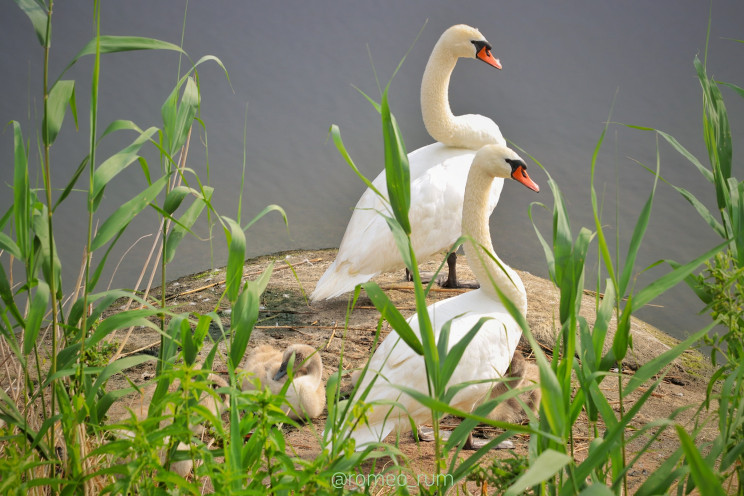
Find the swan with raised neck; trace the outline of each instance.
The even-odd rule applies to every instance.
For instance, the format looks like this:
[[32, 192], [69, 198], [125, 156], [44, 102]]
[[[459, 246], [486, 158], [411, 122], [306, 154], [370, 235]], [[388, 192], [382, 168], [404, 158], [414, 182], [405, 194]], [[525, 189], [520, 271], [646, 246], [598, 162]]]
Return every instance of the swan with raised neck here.
[[[526, 293], [522, 281], [514, 270], [500, 260], [493, 247], [489, 224], [490, 212], [487, 207], [492, 183], [496, 177], [515, 179], [534, 191], [539, 191], [539, 187], [530, 179], [526, 172], [526, 164], [517, 154], [507, 147], [498, 145], [487, 145], [478, 151], [471, 166], [466, 184], [466, 193], [463, 204], [462, 224], [463, 234], [470, 238], [463, 246], [469, 265], [479, 283], [482, 291], [497, 301], [499, 300], [494, 284], [500, 289], [502, 293], [514, 303], [524, 316], [527, 311]], [[488, 254], [492, 254], [495, 262]]]
[[[461, 236], [461, 216], [465, 182], [475, 151], [487, 143], [506, 144], [497, 126], [491, 119], [478, 115], [453, 116], [449, 106], [448, 89], [450, 75], [459, 57], [480, 60], [500, 69], [500, 62], [492, 56], [490, 45], [477, 29], [462, 24], [446, 29], [433, 50], [422, 81], [421, 102], [424, 121], [427, 129], [437, 142], [408, 153], [411, 187], [411, 205], [409, 217], [412, 228], [411, 237], [417, 260], [421, 263], [450, 249]], [[357, 203], [342, 239], [335, 259], [318, 281], [310, 297], [313, 302], [340, 296], [381, 273], [406, 268], [387, 223], [379, 212], [389, 212], [389, 206], [377, 196], [376, 190], [387, 194], [385, 169], [373, 181], [374, 188], [368, 188]], [[454, 252], [448, 259], [449, 273], [446, 286], [460, 287], [456, 276]], [[489, 205], [489, 212], [496, 206], [504, 180], [493, 181]]]
[[498, 126], [493, 120], [478, 114], [469, 114], [456, 116], [452, 113], [448, 96], [450, 78], [458, 58], [477, 58], [501, 70], [501, 62], [492, 56], [490, 44], [476, 28], [461, 24], [450, 27], [442, 34], [431, 53], [423, 75], [421, 87], [421, 105], [423, 121], [428, 132], [437, 141], [448, 146], [472, 149], [476, 150], [487, 144], [507, 145]]
[[[462, 212], [462, 226], [469, 238], [465, 245], [468, 262], [480, 284], [480, 288], [448, 299], [438, 301], [427, 307], [436, 343], [445, 325], [449, 325], [448, 347], [460, 342], [477, 323], [482, 325], [465, 349], [449, 380], [449, 385], [468, 384], [457, 392], [449, 401], [450, 406], [471, 413], [493, 389], [493, 383], [506, 375], [523, 330], [501, 301], [492, 283], [525, 314], [527, 310], [526, 291], [517, 274], [504, 263], [495, 264], [483, 250], [494, 253], [488, 226], [489, 220], [488, 191], [496, 178], [512, 178], [535, 192], [540, 190], [527, 174], [525, 162], [513, 151], [502, 145], [486, 145], [477, 152], [468, 175]], [[366, 375], [360, 379], [350, 400], [360, 391], [367, 391], [365, 402], [372, 405], [364, 424], [357, 425], [351, 435], [356, 441], [356, 449], [360, 450], [370, 443], [383, 441], [393, 429], [408, 430], [412, 423], [419, 425], [431, 419], [431, 411], [401, 390], [410, 389], [428, 395], [429, 386], [423, 357], [411, 349], [397, 334], [391, 332], [379, 346], [370, 360]], [[418, 314], [408, 319], [411, 330], [420, 337]], [[470, 435], [465, 447], [478, 448], [478, 443]]]

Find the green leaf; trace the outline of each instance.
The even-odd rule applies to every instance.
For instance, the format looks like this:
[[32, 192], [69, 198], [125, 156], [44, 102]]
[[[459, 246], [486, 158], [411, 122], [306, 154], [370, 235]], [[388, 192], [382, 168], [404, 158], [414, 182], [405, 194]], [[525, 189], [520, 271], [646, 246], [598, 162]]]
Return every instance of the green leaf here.
[[701, 495], [706, 496], [714, 495], [717, 496], [725, 496], [726, 494], [718, 478], [708, 464], [703, 458], [697, 448], [694, 441], [685, 430], [682, 426], [677, 425], [675, 427], [690, 468], [692, 478]]
[[635, 295], [633, 305], [636, 311], [649, 303], [658, 296], [683, 280], [690, 274], [700, 265], [727, 245], [728, 241], [715, 247], [699, 257], [686, 264], [674, 267], [672, 271], [657, 279], [644, 288]]
[[[0, 298], [16, 320], [20, 325], [24, 325], [24, 319], [15, 302], [14, 296], [10, 284], [10, 282], [5, 271], [3, 264], [0, 263]], [[9, 344], [15, 341], [13, 340], [9, 340]]]
[[96, 423], [102, 420], [110, 403], [105, 409], [99, 408], [98, 394], [101, 389], [109, 378], [115, 374], [148, 361], [154, 361], [155, 357], [148, 355], [134, 355], [121, 358], [105, 366], [98, 375], [95, 382], [89, 391], [86, 391], [86, 399], [88, 410], [92, 415], [91, 422]]
[[94, 55], [96, 52], [97, 38], [100, 42], [100, 54], [129, 51], [146, 50], [165, 50], [176, 51], [186, 55], [186, 53], [177, 45], [167, 42], [145, 37], [104, 35], [90, 40], [75, 56], [72, 60], [62, 72], [61, 76], [81, 58], [88, 55]]
[[168, 236], [165, 247], [165, 262], [169, 263], [174, 257], [178, 246], [186, 234], [195, 223], [206, 205], [211, 199], [213, 188], [206, 186], [203, 191], [207, 198], [197, 197], [192, 204], [186, 211], [172, 231]]
[[188, 320], [184, 319], [181, 323], [180, 329], [181, 333], [181, 345], [185, 364], [189, 366], [193, 365], [198, 350], [195, 344], [191, 328], [189, 324]]
[[260, 303], [260, 298], [268, 283], [273, 270], [273, 262], [268, 265], [264, 271], [256, 280], [250, 281], [246, 281], [244, 288], [233, 306], [231, 317], [231, 339], [230, 356], [233, 366], [237, 366], [242, 359], [244, 354], [254, 326], [258, 318]]
[[644, 235], [647, 230], [654, 199], [656, 187], [658, 182], [660, 165], [657, 146], [657, 166], [656, 173], [652, 189], [646, 202], [637, 220], [625, 260], [623, 270], [620, 279], [618, 292], [620, 296], [624, 296], [634, 269], [635, 262]]
[[337, 125], [333, 124], [329, 131], [336, 147], [349, 166], [366, 185], [369, 188], [374, 191], [377, 196], [382, 199], [385, 203], [389, 203], [387, 197], [380, 192], [373, 184], [373, 183], [366, 178], [357, 167], [346, 150], [340, 135], [340, 131]]
[[75, 83], [71, 80], [59, 80], [54, 85], [49, 92], [47, 100], [45, 120], [42, 124], [42, 135], [44, 144], [48, 146], [54, 142], [63, 123], [67, 105], [69, 104], [77, 129], [77, 116], [75, 100]]
[[188, 186], [178, 186], [169, 191], [163, 205], [163, 210], [170, 215], [179, 207], [183, 200], [188, 194], [193, 193], [197, 194], [197, 192]]
[[225, 291], [230, 302], [235, 303], [240, 290], [243, 274], [243, 269], [245, 258], [245, 252], [246, 242], [244, 232], [235, 221], [226, 217], [221, 218], [226, 225], [225, 231], [228, 247], [228, 260], [226, 270], [226, 287]]
[[23, 259], [23, 257], [19, 247], [6, 233], [0, 232], [0, 250], [4, 250], [14, 257], [21, 260]]
[[391, 326], [395, 331], [414, 352], [420, 355], [424, 354], [423, 346], [409, 324], [399, 311], [375, 282], [369, 282], [362, 285], [362, 287], [367, 293], [370, 299], [385, 320], [389, 322]]
[[573, 460], [569, 455], [549, 449], [539, 455], [530, 466], [528, 470], [519, 477], [507, 490], [503, 496], [515, 496], [521, 494], [530, 487], [535, 486], [552, 477]]
[[391, 231], [393, 238], [405, 265], [410, 271], [414, 271], [414, 263], [410, 240], [404, 229], [401, 225], [395, 218], [384, 215], [381, 211], [379, 214], [383, 217]]
[[[478, 321], [464, 336], [447, 351], [447, 343], [443, 342], [439, 347], [440, 358], [444, 357], [439, 374], [440, 387], [442, 391], [449, 381], [461, 359], [467, 347], [478, 332], [487, 321], [491, 319], [490, 317], [481, 317]], [[446, 323], [447, 329], [454, 318]], [[441, 343], [443, 339], [443, 335], [441, 332], [439, 338]]]
[[[192, 77], [185, 77], [174, 89], [161, 108], [161, 113], [164, 125], [163, 129], [165, 133], [167, 143], [166, 148], [169, 155], [172, 156], [183, 146], [185, 142], [194, 117], [196, 114], [200, 101], [200, 96], [196, 85]], [[184, 80], [186, 83], [181, 100], [180, 106], [177, 102], [178, 93]]]
[[582, 490], [579, 494], [579, 496], [614, 496], [615, 493], [607, 486], [604, 484], [599, 483], [595, 483]]
[[92, 242], [91, 247], [91, 251], [97, 250], [117, 234], [125, 229], [132, 220], [138, 214], [153, 201], [165, 186], [169, 178], [168, 176], [163, 176], [147, 188], [132, 199], [122, 205], [109, 217], [104, 221]]
[[670, 349], [646, 363], [635, 372], [623, 389], [623, 397], [627, 396], [640, 386], [660, 372], [668, 364], [691, 347], [695, 343], [704, 337], [719, 322], [713, 322], [699, 331], [691, 335], [686, 339]]
[[54, 206], [53, 213], [56, 209], [69, 195], [72, 192], [77, 181], [86, 167], [89, 161], [89, 157], [86, 156], [79, 165], [75, 172], [72, 175], [67, 185], [57, 199]]
[[24, 355], [28, 355], [33, 349], [36, 342], [44, 315], [46, 312], [50, 297], [50, 290], [48, 285], [43, 281], [39, 281], [31, 303], [26, 323], [24, 334], [23, 351]]
[[726, 237], [725, 229], [724, 228], [711, 213], [708, 208], [691, 193], [684, 188], [673, 186], [673, 188], [681, 194], [695, 209], [698, 213], [719, 236]]
[[410, 236], [411, 228], [408, 216], [410, 205], [410, 173], [408, 160], [403, 140], [394, 117], [390, 112], [386, 90], [383, 95], [381, 105], [385, 156], [385, 166], [388, 195], [393, 213], [405, 233]]
[[16, 237], [20, 254], [19, 259], [23, 259], [29, 253], [30, 241], [30, 211], [31, 193], [29, 188], [28, 165], [27, 157], [20, 125], [17, 121], [12, 121], [14, 137], [14, 171], [13, 212], [15, 221]]
[[653, 128], [623, 124], [626, 127], [643, 131], [651, 131], [657, 133], [665, 140], [679, 153], [688, 160], [691, 164], [695, 166], [698, 170], [709, 182], [713, 183], [713, 173], [706, 167], [691, 153], [684, 147], [672, 136], [662, 131]]
[[48, 13], [43, 3], [39, 0], [14, 0], [18, 6], [28, 17], [32, 24], [37, 37], [41, 46], [46, 46], [46, 38], [48, 19]]
[[96, 210], [101, 200], [104, 188], [114, 177], [139, 158], [138, 153], [140, 149], [158, 130], [156, 127], [151, 127], [139, 135], [134, 142], [114, 155], [105, 160], [95, 171], [93, 177], [93, 185], [91, 193], [93, 200], [93, 209]]
[[268, 213], [274, 211], [278, 211], [282, 215], [285, 225], [288, 226], [288, 219], [286, 214], [284, 210], [278, 205], [272, 204], [267, 206], [249, 222], [243, 227], [244, 232], [245, 231], [250, 228], [253, 224], [259, 220]]

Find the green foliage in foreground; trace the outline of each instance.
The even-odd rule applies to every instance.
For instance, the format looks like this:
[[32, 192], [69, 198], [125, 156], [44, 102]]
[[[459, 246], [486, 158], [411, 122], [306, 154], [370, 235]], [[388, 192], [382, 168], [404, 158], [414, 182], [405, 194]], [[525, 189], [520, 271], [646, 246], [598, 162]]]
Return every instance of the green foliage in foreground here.
[[[206, 483], [218, 494], [338, 494], [352, 490], [336, 486], [336, 476], [368, 475], [382, 457], [380, 473], [406, 472], [407, 461], [393, 445], [355, 453], [348, 431], [364, 418], [365, 402], [340, 402], [340, 372], [328, 380], [328, 418], [324, 434], [317, 436], [323, 450], [311, 461], [294, 455], [279, 426], [295, 424], [285, 413], [283, 395], [241, 390], [237, 367], [246, 352], [272, 266], [254, 280], [243, 280], [247, 228], [261, 216], [281, 208], [271, 205], [246, 224], [217, 212], [211, 202], [214, 193], [185, 162], [193, 126], [206, 133], [200, 118], [199, 67], [211, 62], [228, 74], [217, 57], [204, 56], [183, 73], [161, 108], [162, 124], [144, 129], [129, 121], [114, 121], [98, 134], [100, 57], [115, 52], [158, 49], [187, 56], [179, 46], [149, 38], [100, 35], [100, 5], [95, 2], [95, 34], [66, 67], [85, 57], [94, 57], [88, 124], [89, 146], [74, 174], [61, 190], [51, 184], [53, 166], [50, 152], [66, 117], [78, 125], [76, 82], [61, 77], [49, 85], [52, 4], [36, 0], [16, 0], [31, 22], [44, 53], [44, 109], [37, 140], [43, 189], [31, 188], [32, 152], [19, 123], [13, 122], [13, 206], [0, 217], [0, 328], [3, 358], [7, 366], [0, 395], [0, 493], [201, 494]], [[680, 446], [636, 491], [640, 496], [697, 490], [702, 494], [744, 493], [744, 351], [742, 347], [742, 270], [744, 257], [744, 185], [733, 177], [731, 133], [719, 85], [744, 95], [742, 88], [708, 78], [704, 63], [695, 62], [703, 93], [704, 131], [711, 169], [704, 166], [667, 133], [653, 130], [692, 163], [715, 188], [719, 219], [687, 191], [676, 188], [722, 238], [722, 244], [686, 263], [669, 262], [672, 270], [641, 289], [635, 288], [636, 261], [651, 214], [662, 159], [657, 160], [647, 202], [640, 208], [627, 253], [618, 262], [609, 248], [593, 179], [604, 131], [591, 160], [593, 227], [573, 232], [558, 182], [548, 178], [553, 197], [551, 237], [537, 231], [551, 278], [560, 290], [557, 343], [550, 359], [536, 343], [525, 320], [508, 300], [501, 297], [532, 345], [540, 372], [542, 399], [539, 414], [526, 426], [490, 421], [484, 416], [502, 397], [471, 412], [454, 411], [447, 402], [460, 385], [447, 384], [463, 348], [449, 350], [435, 339], [425, 304], [426, 293], [410, 242], [409, 179], [405, 146], [387, 101], [389, 84], [376, 107], [381, 115], [392, 217], [386, 218], [414, 280], [421, 338], [413, 333], [402, 315], [374, 282], [363, 286], [383, 316], [410, 347], [425, 358], [432, 394], [415, 398], [431, 408], [435, 434], [445, 413], [466, 418], [446, 442], [436, 442], [435, 485], [418, 488], [424, 493], [459, 492], [462, 483], [472, 479], [504, 494], [627, 494], [627, 474], [667, 429], [679, 437]], [[176, 257], [178, 245], [204, 213], [222, 227], [229, 247], [224, 298], [231, 308], [229, 338], [216, 310], [207, 314], [177, 313], [162, 299], [157, 305], [131, 291], [96, 289], [109, 256], [128, 225], [149, 207], [161, 215], [159, 261], [164, 288], [167, 264]], [[684, 279], [697, 291], [715, 321], [642, 367], [627, 381], [616, 371], [631, 348], [630, 320], [633, 313]], [[709, 383], [707, 403], [697, 412], [695, 428], [689, 433], [671, 416], [632, 430], [629, 423], [657, 387], [671, 361], [706, 336], [715, 323], [723, 324], [723, 332], [707, 340], [720, 367]], [[88, 226], [82, 285], [69, 295], [62, 290], [61, 263], [54, 240], [54, 228], [64, 222], [56, 208], [72, 194], [85, 194]], [[118, 348], [109, 358], [115, 334], [135, 326], [148, 328], [161, 337], [155, 377], [146, 384], [113, 391], [105, 387], [111, 377], [155, 358], [143, 355], [122, 357]], [[491, 445], [518, 431], [530, 434], [528, 456], [485, 463], [486, 449], [467, 454], [460, 449], [469, 431], [479, 421], [505, 429]], [[136, 163], [148, 186], [103, 219], [100, 214], [109, 182]], [[579, 316], [587, 252], [596, 247], [605, 279], [594, 323]], [[106, 415], [119, 398], [147, 387], [154, 389], [148, 408], [114, 425]], [[114, 134], [131, 133], [130, 145], [104, 159], [97, 156], [98, 141]], [[696, 438], [708, 410], [715, 413], [719, 434], [711, 444], [701, 446]], [[589, 419], [589, 454], [574, 451], [578, 417]], [[227, 366], [228, 385], [215, 388], [207, 374], [217, 358]], [[227, 423], [199, 402], [206, 399], [226, 402]], [[621, 395], [617, 412], [600, 386], [614, 380]], [[194, 473], [183, 478], [171, 469], [187, 459], [196, 462]], [[209, 337], [210, 326], [220, 328], [226, 343], [224, 351]], [[334, 125], [331, 134], [343, 157], [356, 170]], [[354, 488], [370, 493], [377, 490], [368, 477]], [[626, 444], [636, 439], [645, 441], [643, 449], [629, 453]], [[206, 441], [194, 433], [201, 424], [211, 429]], [[143, 150], [155, 150], [159, 163], [150, 165]], [[610, 341], [608, 330], [613, 317], [618, 328]], [[707, 260], [707, 271], [695, 273]]]

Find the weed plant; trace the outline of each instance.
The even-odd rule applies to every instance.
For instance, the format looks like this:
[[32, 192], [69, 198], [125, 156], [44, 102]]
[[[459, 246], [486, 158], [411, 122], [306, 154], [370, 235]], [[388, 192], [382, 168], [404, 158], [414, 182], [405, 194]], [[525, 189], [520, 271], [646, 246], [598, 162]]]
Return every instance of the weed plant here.
[[[48, 72], [51, 51], [53, 0], [15, 0], [31, 22], [43, 52], [43, 112], [37, 139], [43, 189], [33, 189], [28, 178], [34, 165], [32, 150], [18, 122], [11, 122], [14, 141], [13, 205], [0, 217], [0, 334], [0, 350], [5, 371], [0, 392], [0, 494], [200, 494], [206, 490], [222, 494], [267, 492], [290, 495], [316, 486], [319, 492], [331, 492], [331, 474], [352, 470], [361, 460], [339, 444], [340, 454], [332, 459], [326, 451], [310, 461], [292, 455], [278, 424], [298, 425], [284, 414], [283, 395], [240, 391], [237, 369], [244, 355], [259, 312], [259, 302], [272, 270], [271, 264], [256, 280], [243, 279], [247, 227], [270, 211], [277, 211], [287, 220], [282, 208], [272, 204], [247, 223], [218, 213], [211, 202], [213, 191], [186, 162], [193, 128], [207, 132], [200, 118], [199, 68], [210, 62], [228, 74], [218, 57], [205, 56], [193, 63], [178, 45], [150, 38], [103, 35], [100, 28], [101, 4], [94, 1], [94, 35], [53, 82]], [[172, 261], [181, 242], [204, 212], [223, 229], [228, 249], [225, 288], [212, 313], [178, 313], [166, 303], [164, 290], [156, 304], [145, 294], [123, 289], [99, 289], [100, 277], [112, 251], [129, 224], [148, 207], [160, 214], [160, 243], [153, 246], [158, 268], [165, 288], [167, 265]], [[118, 120], [104, 127], [98, 124], [101, 58], [110, 53], [136, 50], [164, 50], [190, 61], [161, 107], [162, 124], [142, 130], [135, 122]], [[63, 78], [67, 70], [83, 58], [92, 59], [90, 110], [87, 121], [90, 146], [65, 186], [52, 185], [53, 156], [51, 150], [66, 117], [78, 125], [76, 81]], [[81, 281], [68, 295], [63, 290], [60, 259], [53, 230], [63, 222], [57, 208], [73, 194], [85, 194], [88, 227]], [[106, 217], [99, 216], [110, 181], [136, 163], [148, 185]], [[122, 356], [121, 351], [135, 325], [161, 336], [157, 359], [148, 355]], [[156, 376], [145, 384], [117, 390], [107, 387], [110, 377], [154, 359]], [[107, 416], [112, 405], [126, 396], [149, 389], [155, 389], [142, 411], [114, 424]], [[98, 157], [98, 143], [114, 133], [134, 136], [128, 146], [108, 157]], [[218, 357], [227, 366], [228, 386], [215, 389], [207, 377]], [[227, 422], [198, 402], [203, 398], [223, 399], [227, 402]], [[188, 459], [195, 462], [195, 474], [184, 477], [169, 469], [174, 463]], [[230, 305], [229, 337], [217, 312], [224, 300]], [[213, 440], [203, 440], [193, 434], [197, 424], [211, 425]], [[224, 351], [209, 336], [210, 325], [219, 328], [226, 344]], [[114, 334], [126, 331], [115, 353], [105, 360], [101, 353], [112, 348]], [[141, 152], [149, 147], [157, 153], [158, 161], [152, 165]]]
[[[424, 300], [430, 286], [422, 285], [411, 243], [408, 216], [410, 189], [407, 156], [397, 125], [388, 105], [389, 82], [379, 104], [367, 97], [382, 116], [388, 196], [377, 193], [390, 206], [384, 214], [405, 263], [413, 278], [420, 337], [415, 334], [405, 319], [373, 281], [362, 286], [384, 318], [407, 345], [424, 358], [428, 379], [429, 395], [400, 386], [401, 391], [431, 409], [435, 440], [436, 474], [445, 473], [453, 477], [433, 489], [438, 495], [477, 473], [503, 488], [503, 494], [628, 494], [628, 473], [664, 431], [673, 427], [679, 435], [681, 446], [638, 490], [637, 494], [663, 494], [674, 484], [716, 494], [722, 487], [703, 460], [691, 436], [675, 419], [688, 406], [675, 411], [668, 419], [658, 419], [637, 429], [629, 425], [663, 380], [666, 366], [707, 335], [714, 324], [709, 325], [640, 367], [628, 380], [622, 372], [623, 361], [632, 347], [631, 316], [677, 283], [694, 279], [693, 272], [723, 249], [731, 246], [744, 231], [735, 229], [744, 217], [726, 202], [725, 222], [733, 228], [720, 228], [725, 241], [685, 264], [671, 263], [671, 270], [642, 288], [636, 288], [635, 275], [650, 268], [636, 268], [636, 261], [651, 215], [660, 168], [659, 152], [647, 201], [640, 210], [625, 257], [613, 256], [606, 235], [594, 182], [597, 159], [607, 128], [603, 130], [591, 160], [591, 206], [595, 221], [593, 230], [582, 227], [574, 239], [564, 199], [557, 183], [545, 169], [554, 201], [552, 238], [549, 242], [536, 228], [537, 237], [544, 250], [550, 277], [561, 293], [556, 328], [558, 338], [550, 361], [533, 337], [523, 315], [500, 293], [501, 300], [521, 327], [533, 350], [540, 372], [541, 403], [538, 419], [532, 418], [529, 427], [491, 421], [483, 417], [504, 397], [482, 405], [472, 413], [451, 409], [448, 399], [464, 385], [449, 385], [449, 372], [457, 365], [467, 341], [479, 330], [477, 325], [459, 346], [447, 351], [446, 332], [436, 341]], [[505, 489], [503, 481], [476, 468], [490, 447], [505, 437], [519, 431], [530, 433], [528, 465]], [[596, 301], [596, 321], [590, 322], [580, 315], [587, 253], [594, 242], [601, 262], [597, 273], [606, 274], [600, 297]], [[478, 421], [506, 429], [504, 435], [467, 457], [460, 451], [467, 435]], [[583, 412], [589, 421], [589, 455], [580, 457], [574, 450], [577, 422]], [[446, 443], [439, 442], [439, 422], [445, 413], [465, 418]], [[721, 198], [742, 199], [740, 188], [723, 173], [708, 174], [717, 183], [731, 188]], [[368, 186], [374, 189], [370, 181], [362, 176], [343, 145], [338, 128], [332, 127], [331, 134], [343, 158]], [[620, 399], [618, 411], [600, 387], [605, 380], [615, 382]], [[346, 411], [361, 408], [354, 418], [358, 423], [369, 389], [360, 393], [359, 401], [345, 404]], [[339, 421], [334, 439], [342, 439], [354, 427]], [[636, 439], [645, 441], [643, 449], [631, 455], [625, 447]], [[729, 467], [742, 451], [736, 448], [726, 459]], [[612, 318], [617, 322], [614, 334], [609, 333]], [[546, 207], [538, 202], [530, 207], [531, 218], [535, 207]], [[742, 425], [737, 415], [733, 421], [738, 429]], [[631, 402], [630, 394], [640, 392], [639, 397]], [[716, 133], [706, 128], [706, 137]]]
[[744, 349], [742, 344], [744, 325], [744, 294], [742, 289], [744, 277], [744, 183], [733, 175], [735, 163], [732, 142], [732, 133], [721, 88], [727, 88], [740, 97], [744, 97], [744, 89], [734, 84], [715, 80], [707, 72], [707, 40], [703, 61], [695, 56], [694, 65], [702, 91], [702, 111], [703, 137], [707, 149], [709, 166], [705, 165], [672, 136], [659, 130], [631, 125], [640, 130], [656, 132], [693, 165], [704, 179], [712, 185], [716, 201], [716, 211], [712, 211], [700, 200], [684, 188], [673, 186], [692, 206], [713, 231], [725, 240], [724, 249], [706, 264], [706, 268], [701, 274], [688, 276], [685, 281], [694, 290], [705, 306], [702, 312], [709, 314], [718, 327], [716, 335], [706, 336], [705, 343], [711, 348], [711, 358], [717, 369], [709, 381], [706, 400], [698, 415], [699, 422], [704, 424], [706, 412], [714, 412], [717, 417], [718, 436], [712, 443], [699, 446], [682, 429], [678, 431], [686, 459], [684, 470], [689, 473], [679, 491], [689, 492], [696, 488], [703, 494], [744, 494]]
[[[355, 391], [352, 401], [340, 401], [340, 371], [328, 381], [328, 417], [318, 456], [310, 460], [293, 456], [278, 424], [295, 424], [283, 411], [283, 398], [264, 391], [241, 392], [237, 368], [246, 351], [272, 267], [253, 280], [244, 280], [245, 230], [259, 217], [282, 208], [271, 205], [246, 224], [217, 212], [210, 201], [214, 193], [186, 163], [192, 128], [202, 129], [198, 67], [209, 61], [228, 73], [217, 57], [203, 56], [183, 73], [161, 108], [162, 124], [144, 130], [131, 121], [114, 121], [98, 133], [100, 58], [109, 53], [136, 50], [164, 50], [188, 57], [179, 46], [150, 38], [101, 35], [99, 1], [94, 2], [94, 36], [66, 67], [87, 56], [92, 60], [88, 150], [68, 183], [58, 191], [52, 183], [52, 148], [66, 116], [78, 124], [75, 82], [60, 76], [50, 84], [52, 0], [15, 0], [30, 20], [43, 51], [43, 113], [37, 139], [43, 189], [30, 187], [31, 148], [18, 122], [11, 123], [14, 140], [13, 206], [0, 217], [0, 333], [0, 351], [7, 368], [0, 393], [0, 494], [200, 494], [208, 489], [220, 494], [336, 494], [349, 491], [331, 486], [335, 475], [361, 473], [364, 460], [392, 459], [397, 470], [401, 456], [395, 446], [379, 445], [356, 453], [348, 434], [364, 416], [368, 391]], [[550, 278], [560, 290], [557, 341], [550, 360], [535, 341], [525, 319], [507, 298], [500, 296], [532, 346], [540, 372], [541, 403], [539, 414], [526, 426], [488, 420], [484, 415], [506, 396], [488, 402], [472, 412], [457, 411], [447, 403], [461, 386], [448, 383], [466, 345], [447, 349], [445, 333], [436, 340], [424, 301], [430, 286], [423, 286], [411, 244], [408, 216], [410, 193], [406, 150], [388, 103], [389, 83], [376, 106], [382, 119], [390, 213], [386, 218], [414, 281], [419, 337], [375, 282], [362, 286], [382, 315], [387, 320], [407, 345], [424, 357], [429, 381], [429, 395], [401, 389], [432, 410], [436, 463], [437, 485], [421, 491], [443, 495], [471, 477], [505, 494], [598, 495], [628, 493], [627, 474], [663, 431], [674, 428], [681, 445], [635, 492], [640, 495], [664, 494], [676, 485], [678, 493], [741, 494], [744, 448], [744, 366], [741, 359], [741, 277], [744, 260], [744, 186], [732, 176], [731, 136], [719, 83], [744, 96], [742, 88], [709, 79], [703, 63], [695, 61], [704, 96], [704, 133], [712, 169], [705, 167], [668, 134], [654, 131], [691, 161], [716, 190], [720, 221], [689, 193], [677, 188], [724, 241], [692, 261], [672, 264], [669, 272], [641, 289], [635, 288], [636, 261], [651, 214], [661, 162], [657, 161], [647, 202], [641, 208], [625, 257], [612, 259], [593, 180], [604, 131], [591, 159], [593, 228], [581, 228], [574, 238], [561, 191], [551, 176], [553, 230], [549, 240], [536, 230], [546, 258]], [[225, 290], [213, 313], [176, 313], [163, 298], [156, 304], [130, 290], [97, 290], [110, 253], [130, 223], [149, 206], [161, 216], [161, 246], [157, 250], [164, 288], [167, 264], [176, 256], [178, 246], [204, 212], [222, 228], [228, 245]], [[628, 425], [663, 379], [665, 366], [723, 321], [729, 332], [711, 341], [722, 365], [709, 384], [706, 407], [716, 411], [720, 434], [710, 445], [696, 446], [695, 437], [704, 420], [701, 408], [697, 427], [690, 434], [671, 416], [632, 430]], [[622, 377], [622, 363], [632, 346], [630, 323], [632, 314], [684, 279], [697, 290], [715, 321], [641, 367], [630, 379]], [[106, 387], [110, 377], [155, 358], [143, 355], [121, 357], [121, 347], [107, 362], [90, 362], [116, 333], [135, 326], [150, 329], [161, 337], [152, 399], [144, 417], [135, 415], [112, 425], [106, 417], [112, 404], [143, 386], [112, 390]], [[79, 189], [86, 197], [88, 228], [81, 285], [68, 295], [62, 289], [61, 262], [54, 240], [58, 206]], [[149, 185], [105, 218], [98, 218], [109, 182], [136, 162]], [[586, 256], [593, 245], [600, 255], [603, 297], [596, 300], [597, 319], [592, 323], [580, 316]], [[479, 469], [489, 448], [517, 431], [530, 434], [529, 454]], [[474, 454], [460, 450], [470, 430], [479, 422], [502, 428], [505, 433]], [[104, 159], [97, 156], [98, 142], [113, 134], [132, 133], [132, 144]], [[576, 423], [583, 412], [590, 421], [589, 456], [574, 452]], [[218, 357], [227, 365], [228, 386], [214, 389], [206, 377]], [[465, 419], [446, 442], [439, 442], [439, 422], [448, 413]], [[198, 403], [203, 397], [226, 398], [227, 422]], [[605, 381], [616, 382], [621, 402], [617, 412], [600, 387]], [[195, 461], [195, 474], [183, 477], [170, 470], [171, 464], [188, 459]], [[229, 336], [216, 311], [223, 299], [231, 306]], [[192, 434], [195, 424], [210, 424], [214, 440], [206, 442]], [[219, 327], [226, 343], [224, 352], [208, 337], [210, 325]], [[330, 132], [342, 155], [357, 172], [335, 125]], [[630, 454], [625, 446], [635, 438], [648, 440], [642, 450]], [[158, 164], [151, 164], [139, 154], [147, 146], [158, 153]], [[714, 255], [706, 273], [698, 277], [693, 273]], [[135, 304], [122, 311], [113, 311], [123, 298]], [[506, 477], [507, 467], [520, 468], [515, 477]], [[613, 316], [618, 325], [611, 340], [609, 330]], [[349, 302], [350, 314], [360, 290]]]

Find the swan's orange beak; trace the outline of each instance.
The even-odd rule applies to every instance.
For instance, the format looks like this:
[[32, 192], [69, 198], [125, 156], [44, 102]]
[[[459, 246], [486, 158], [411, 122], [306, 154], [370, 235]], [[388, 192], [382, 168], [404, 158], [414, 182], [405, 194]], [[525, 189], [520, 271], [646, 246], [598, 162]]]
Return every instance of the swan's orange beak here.
[[494, 58], [490, 50], [487, 46], [483, 46], [480, 50], [476, 55], [477, 58], [494, 67], [498, 69], [503, 69], [499, 59]]
[[511, 177], [524, 185], [528, 188], [536, 192], [539, 192], [540, 188], [528, 175], [524, 166], [520, 165], [521, 166], [516, 167], [512, 173]]

